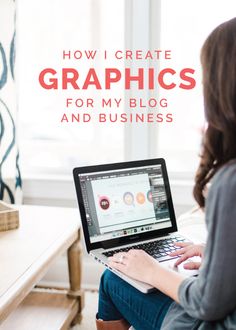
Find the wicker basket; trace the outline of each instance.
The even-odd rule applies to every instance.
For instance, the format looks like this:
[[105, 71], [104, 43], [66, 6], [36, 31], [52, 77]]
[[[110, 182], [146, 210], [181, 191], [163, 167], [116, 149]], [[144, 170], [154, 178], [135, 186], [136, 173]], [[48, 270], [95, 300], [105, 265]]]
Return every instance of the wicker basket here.
[[0, 202], [0, 231], [5, 231], [18, 228], [19, 226], [19, 211], [15, 209], [10, 205], [1, 201]]

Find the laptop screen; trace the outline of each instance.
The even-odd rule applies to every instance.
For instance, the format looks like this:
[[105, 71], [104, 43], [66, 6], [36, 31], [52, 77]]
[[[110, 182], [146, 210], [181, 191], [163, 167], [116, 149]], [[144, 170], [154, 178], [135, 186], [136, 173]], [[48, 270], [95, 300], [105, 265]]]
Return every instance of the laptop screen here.
[[83, 202], [85, 210], [89, 236], [91, 243], [94, 243], [152, 231], [171, 227], [171, 222], [167, 199], [166, 191], [161, 164], [156, 165], [145, 166], [134, 168], [116, 169], [108, 171], [85, 173], [78, 174], [81, 188]]

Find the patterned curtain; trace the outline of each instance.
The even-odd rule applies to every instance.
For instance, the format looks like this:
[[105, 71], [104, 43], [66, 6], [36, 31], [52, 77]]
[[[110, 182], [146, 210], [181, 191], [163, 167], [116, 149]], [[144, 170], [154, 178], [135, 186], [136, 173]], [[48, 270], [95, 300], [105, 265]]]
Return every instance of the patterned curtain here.
[[14, 69], [15, 61], [15, 10], [16, 5], [14, 0], [0, 0], [0, 199], [10, 203], [20, 203], [22, 196], [21, 191], [22, 184], [19, 166], [19, 153], [17, 141], [17, 112], [16, 93]]

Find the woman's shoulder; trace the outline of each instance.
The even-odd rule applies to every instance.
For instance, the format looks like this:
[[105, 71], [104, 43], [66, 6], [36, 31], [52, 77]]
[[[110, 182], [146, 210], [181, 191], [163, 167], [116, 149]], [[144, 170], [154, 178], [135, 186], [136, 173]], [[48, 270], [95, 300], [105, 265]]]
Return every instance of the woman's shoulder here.
[[[218, 223], [224, 226], [228, 220], [232, 227], [232, 216], [235, 220], [236, 212], [235, 202], [236, 198], [236, 160], [228, 163], [221, 167], [214, 176], [209, 192], [207, 196], [206, 205], [206, 221], [208, 228], [211, 223]], [[235, 229], [236, 231], [236, 221], [234, 221]], [[225, 221], [221, 221], [222, 216]]]
[[225, 164], [217, 171], [212, 180], [208, 195], [207, 193], [207, 197], [206, 206], [212, 205], [212, 201], [217, 202], [220, 200], [221, 203], [228, 200], [232, 198], [232, 196], [236, 197], [236, 159]]
[[210, 189], [219, 189], [223, 187], [234, 188], [236, 192], [236, 159], [234, 159], [230, 161], [222, 166], [216, 173], [212, 181], [212, 188]]

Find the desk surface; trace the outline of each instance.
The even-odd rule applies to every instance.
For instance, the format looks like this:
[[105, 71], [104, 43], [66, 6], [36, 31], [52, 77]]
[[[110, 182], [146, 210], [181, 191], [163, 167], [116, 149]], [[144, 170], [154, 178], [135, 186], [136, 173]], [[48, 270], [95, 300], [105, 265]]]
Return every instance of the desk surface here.
[[80, 221], [78, 209], [48, 207], [30, 206], [20, 206], [20, 228], [15, 230], [0, 233], [0, 322], [4, 320], [19, 304], [27, 295], [34, 286], [44, 275], [55, 259], [62, 253], [75, 241], [78, 236], [78, 230], [80, 226]]

